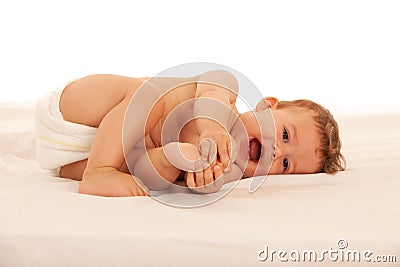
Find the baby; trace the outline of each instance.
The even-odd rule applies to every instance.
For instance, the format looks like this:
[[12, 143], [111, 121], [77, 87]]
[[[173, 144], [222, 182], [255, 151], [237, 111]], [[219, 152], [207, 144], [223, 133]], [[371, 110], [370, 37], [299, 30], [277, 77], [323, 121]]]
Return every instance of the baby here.
[[247, 177], [270, 174], [314, 173], [319, 172], [333, 173], [344, 169], [345, 160], [340, 151], [341, 147], [337, 124], [328, 110], [309, 100], [279, 101], [272, 97], [261, 99], [254, 111], [239, 114], [235, 106], [238, 93], [238, 82], [232, 74], [223, 70], [214, 70], [193, 77], [183, 78], [157, 77], [150, 78], [134, 78], [112, 75], [93, 75], [71, 82], [61, 92], [54, 92], [39, 101], [36, 108], [37, 156], [40, 167], [54, 171], [56, 175], [81, 181], [78, 189], [80, 193], [104, 196], [148, 196], [148, 190], [164, 190], [182, 177], [187, 186], [197, 192], [206, 193], [218, 191], [224, 183]]

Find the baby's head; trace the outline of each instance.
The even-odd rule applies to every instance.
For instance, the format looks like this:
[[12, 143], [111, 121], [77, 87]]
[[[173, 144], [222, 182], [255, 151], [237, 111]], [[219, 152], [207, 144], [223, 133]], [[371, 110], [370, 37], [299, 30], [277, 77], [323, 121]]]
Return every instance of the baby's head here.
[[[309, 100], [279, 101], [276, 98], [268, 97], [259, 102], [254, 112], [246, 112], [240, 116], [249, 137], [249, 157], [245, 173], [248, 176], [254, 176], [258, 164], [261, 156], [262, 149], [261, 145], [263, 138], [260, 132], [260, 127], [257, 126], [258, 122], [254, 114], [261, 114], [268, 108], [271, 112], [275, 126], [276, 135], [275, 152], [271, 168], [268, 174], [319, 173], [317, 172], [334, 173], [345, 169], [345, 160], [341, 152], [341, 142], [339, 136], [339, 132], [338, 125], [330, 112], [319, 104]], [[259, 140], [255, 142], [251, 140]]]
[[305, 133], [314, 136], [312, 132], [316, 132], [318, 146], [317, 146], [316, 150], [319, 160], [317, 165], [316, 172], [323, 172], [331, 174], [345, 169], [345, 159], [341, 152], [341, 141], [339, 135], [339, 127], [329, 110], [314, 102], [309, 100], [300, 99], [302, 100], [286, 101], [281, 101], [277, 103], [276, 110], [285, 110], [290, 112], [307, 116], [312, 120], [313, 127], [302, 129]]

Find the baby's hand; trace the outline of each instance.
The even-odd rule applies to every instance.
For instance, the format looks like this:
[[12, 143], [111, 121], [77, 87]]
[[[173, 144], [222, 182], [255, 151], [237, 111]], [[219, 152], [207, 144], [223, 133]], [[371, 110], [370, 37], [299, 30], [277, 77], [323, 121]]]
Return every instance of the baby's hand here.
[[186, 172], [185, 177], [186, 185], [193, 191], [199, 193], [213, 193], [219, 191], [224, 183], [222, 175], [223, 175], [222, 165], [219, 161], [219, 163], [213, 166], [209, 166], [203, 170], [196, 172]]
[[[223, 172], [229, 167], [232, 155], [232, 144], [230, 135], [225, 130], [223, 127], [211, 127], [211, 128], [203, 130], [200, 136], [200, 142], [199, 147], [202, 161], [210, 163], [211, 165], [215, 165], [217, 159], [222, 163], [221, 167]], [[217, 153], [220, 158], [217, 158]]]
[[103, 170], [105, 171], [99, 170], [86, 172], [79, 186], [78, 191], [79, 193], [92, 195], [105, 196], [115, 197], [138, 196], [148, 196], [149, 190], [138, 177], [133, 177], [129, 174], [123, 173], [113, 169]]

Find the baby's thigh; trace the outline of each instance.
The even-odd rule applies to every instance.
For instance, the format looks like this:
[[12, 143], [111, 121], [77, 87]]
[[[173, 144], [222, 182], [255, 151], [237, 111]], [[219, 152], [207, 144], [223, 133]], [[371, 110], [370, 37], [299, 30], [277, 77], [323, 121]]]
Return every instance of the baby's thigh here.
[[60, 110], [65, 120], [80, 124], [94, 127], [98, 127], [100, 123], [107, 114], [126, 97], [132, 93], [132, 90], [137, 90], [143, 82], [143, 80], [127, 77], [112, 75], [91, 75], [72, 82], [65, 88], [60, 99]]

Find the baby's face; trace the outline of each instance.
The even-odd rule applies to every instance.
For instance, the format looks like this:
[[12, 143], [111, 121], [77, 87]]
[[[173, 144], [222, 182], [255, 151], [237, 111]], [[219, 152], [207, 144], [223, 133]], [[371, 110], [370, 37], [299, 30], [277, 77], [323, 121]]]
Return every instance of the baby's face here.
[[[293, 108], [283, 109], [268, 108], [264, 110], [244, 113], [240, 116], [247, 133], [246, 138], [241, 135], [233, 136], [237, 143], [237, 164], [242, 168], [246, 167], [244, 171], [246, 175], [250, 177], [260, 175], [264, 175], [269, 170], [269, 174], [315, 173], [319, 171], [321, 158], [318, 154], [318, 149], [320, 145], [318, 133], [312, 117], [312, 112]], [[274, 124], [270, 122], [272, 114]]]

